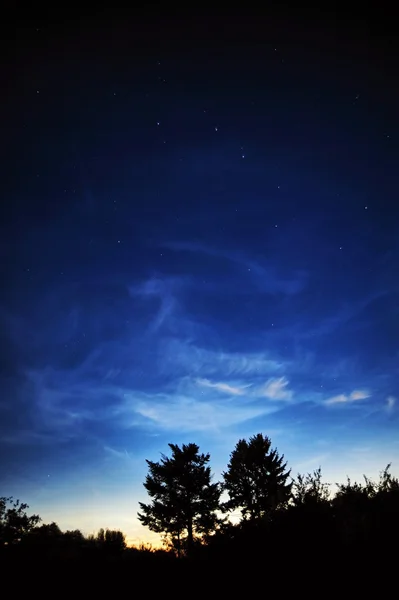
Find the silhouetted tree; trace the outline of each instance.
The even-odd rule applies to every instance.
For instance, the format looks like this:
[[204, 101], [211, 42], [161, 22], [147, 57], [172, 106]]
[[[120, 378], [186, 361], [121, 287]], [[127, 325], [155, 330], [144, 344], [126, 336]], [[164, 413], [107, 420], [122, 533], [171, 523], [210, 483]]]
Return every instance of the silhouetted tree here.
[[22, 547], [29, 556], [29, 553], [33, 553], [37, 556], [41, 556], [44, 560], [57, 560], [63, 555], [64, 545], [64, 534], [56, 523], [53, 522], [49, 524], [43, 524], [32, 529], [22, 540]]
[[297, 506], [312, 506], [330, 502], [330, 495], [329, 484], [323, 482], [322, 479], [321, 469], [320, 467], [312, 473], [305, 475], [298, 474], [297, 479], [293, 481], [292, 490], [292, 496], [293, 504]]
[[125, 536], [122, 531], [118, 530], [113, 530], [107, 529], [105, 533], [105, 548], [107, 553], [114, 555], [118, 555], [122, 553], [126, 548], [126, 541]]
[[60, 528], [57, 523], [53, 522], [49, 524], [43, 524], [35, 528], [32, 532], [33, 535], [35, 535], [36, 539], [52, 539], [61, 538], [63, 534]]
[[151, 504], [139, 503], [141, 511], [138, 515], [139, 520], [153, 531], [164, 534], [165, 538], [173, 544], [179, 556], [185, 541], [188, 555], [192, 552], [195, 534], [200, 535], [212, 531], [215, 527], [218, 519], [215, 511], [219, 508], [221, 490], [219, 483], [211, 483], [211, 470], [208, 465], [210, 458], [210, 454], [199, 454], [199, 448], [196, 444], [190, 443], [181, 447], [175, 444], [168, 444], [173, 454], [170, 458], [163, 454], [160, 462], [146, 461], [149, 469], [144, 485], [152, 501]]
[[85, 541], [85, 538], [82, 532], [78, 529], [74, 530], [68, 530], [63, 533], [63, 536], [64, 540], [67, 544], [76, 545], [83, 545]]
[[90, 534], [85, 538], [80, 530], [66, 531], [63, 535], [63, 548], [66, 552], [66, 555], [74, 556], [80, 556], [84, 550], [84, 555], [92, 558], [107, 557], [118, 557], [124, 552], [127, 546], [125, 536], [120, 530], [101, 529], [95, 534]]
[[98, 532], [97, 535], [96, 540], [99, 546], [104, 545], [105, 543], [105, 531], [102, 527]]
[[27, 516], [26, 510], [30, 507], [28, 505], [10, 497], [0, 497], [0, 546], [5, 544], [9, 545], [17, 543], [35, 527], [41, 520], [38, 515]]
[[383, 544], [385, 539], [399, 534], [399, 480], [390, 473], [390, 464], [380, 473], [379, 481], [375, 482], [363, 475], [364, 483], [353, 482], [348, 478], [346, 484], [338, 484], [338, 489], [333, 502], [334, 510], [342, 541], [351, 545], [355, 544], [378, 543]]
[[370, 534], [370, 517], [371, 501], [376, 493], [376, 484], [371, 480], [364, 476], [364, 483], [352, 482], [348, 476], [346, 483], [336, 484], [338, 489], [333, 500], [333, 506], [339, 534], [342, 542], [347, 544], [362, 543], [366, 541]]
[[330, 493], [330, 485], [322, 481], [321, 467], [313, 472], [305, 475], [298, 474], [297, 478], [293, 480], [291, 501], [286, 509], [279, 512], [273, 524], [273, 535], [277, 545], [284, 551], [286, 555], [291, 554], [291, 558], [307, 544], [309, 554], [312, 553], [313, 558], [317, 559], [322, 548], [325, 553], [326, 539], [330, 548], [335, 540], [335, 532]]
[[95, 547], [104, 552], [108, 554], [119, 554], [126, 549], [126, 542], [125, 535], [119, 530], [115, 530], [105, 529], [101, 528], [98, 532], [96, 536], [90, 535], [87, 539], [88, 543], [93, 547]]
[[244, 519], [250, 518], [252, 520], [269, 516], [275, 510], [288, 502], [291, 494], [291, 483], [287, 483], [291, 472], [286, 470], [286, 463], [284, 463], [284, 455], [280, 457], [276, 449], [271, 449], [271, 440], [260, 433], [249, 438], [249, 442], [244, 439], [240, 439], [231, 455], [227, 470], [223, 473], [224, 483], [224, 489], [228, 492], [229, 498], [224, 507], [229, 510], [241, 509]]
[[63, 534], [61, 530], [58, 525], [54, 522], [48, 524], [43, 524], [32, 529], [25, 538], [26, 543], [31, 546], [33, 545], [43, 547], [52, 547], [58, 543], [59, 543], [62, 538]]

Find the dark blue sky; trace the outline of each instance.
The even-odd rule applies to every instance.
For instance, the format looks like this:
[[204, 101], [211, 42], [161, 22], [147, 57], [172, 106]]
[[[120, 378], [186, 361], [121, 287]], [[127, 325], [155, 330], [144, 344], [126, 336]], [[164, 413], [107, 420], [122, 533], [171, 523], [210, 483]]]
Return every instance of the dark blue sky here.
[[203, 21], [76, 22], [66, 24], [38, 22], [11, 32], [1, 118], [2, 140], [1, 297], [0, 495], [16, 495], [49, 521], [90, 532], [102, 526], [123, 528], [130, 540], [152, 539], [136, 520], [137, 502], [144, 499], [145, 458], [157, 459], [170, 442], [194, 441], [211, 454], [214, 471], [218, 477], [238, 439], [262, 431], [284, 453], [294, 473], [322, 466], [328, 481], [377, 474], [390, 460], [397, 475], [399, 466], [398, 405], [399, 324], [398, 95], [395, 85], [395, 61], [390, 48], [365, 21], [344, 26], [331, 20], [265, 20], [258, 22], [238, 18]]

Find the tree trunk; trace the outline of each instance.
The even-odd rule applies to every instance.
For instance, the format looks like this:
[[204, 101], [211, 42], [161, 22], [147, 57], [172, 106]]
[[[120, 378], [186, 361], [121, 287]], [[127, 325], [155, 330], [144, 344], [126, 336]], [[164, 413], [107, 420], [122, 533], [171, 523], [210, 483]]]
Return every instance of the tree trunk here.
[[190, 515], [188, 520], [187, 529], [188, 533], [187, 544], [187, 555], [190, 557], [192, 553], [193, 543], [193, 527], [192, 516]]

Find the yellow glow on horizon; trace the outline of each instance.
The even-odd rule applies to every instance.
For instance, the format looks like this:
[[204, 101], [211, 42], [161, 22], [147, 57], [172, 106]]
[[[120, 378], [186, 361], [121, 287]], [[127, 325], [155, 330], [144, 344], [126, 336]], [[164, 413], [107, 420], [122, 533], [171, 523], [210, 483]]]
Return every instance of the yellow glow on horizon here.
[[[138, 501], [147, 501], [148, 499], [141, 483], [129, 483], [123, 482], [119, 485], [107, 483], [102, 480], [85, 478], [79, 481], [48, 482], [46, 486], [26, 494], [26, 490], [20, 489], [11, 490], [13, 496], [27, 502], [30, 514], [38, 514], [44, 523], [56, 522], [62, 531], [80, 529], [84, 535], [96, 534], [101, 528], [122, 531], [126, 538], [128, 546], [150, 545], [154, 548], [164, 548], [161, 535], [153, 532], [139, 522], [137, 515], [139, 508]], [[295, 477], [298, 472], [304, 473], [311, 472], [321, 464], [323, 482], [331, 482], [333, 494], [336, 482], [345, 482], [348, 475], [352, 481], [363, 482], [363, 473], [377, 482], [380, 474], [391, 458], [393, 463], [391, 471], [393, 475], [399, 476], [399, 460], [394, 460], [398, 456], [399, 444], [393, 448], [383, 448], [376, 452], [374, 448], [360, 445], [344, 452], [329, 452], [329, 448], [320, 443], [313, 454], [301, 455], [301, 460], [291, 461], [288, 448], [287, 459], [292, 467], [292, 476]], [[237, 512], [229, 517], [232, 522], [238, 522], [241, 515]], [[215, 480], [221, 480], [220, 470], [215, 470]]]

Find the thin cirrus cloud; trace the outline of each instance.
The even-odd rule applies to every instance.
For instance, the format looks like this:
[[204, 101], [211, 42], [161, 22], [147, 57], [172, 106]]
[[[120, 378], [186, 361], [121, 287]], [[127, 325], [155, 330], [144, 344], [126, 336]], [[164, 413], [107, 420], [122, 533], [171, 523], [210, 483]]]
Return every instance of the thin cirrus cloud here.
[[271, 358], [269, 354], [264, 352], [227, 352], [220, 350], [207, 348], [190, 342], [173, 338], [162, 341], [161, 348], [162, 362], [159, 366], [161, 370], [166, 371], [179, 369], [189, 373], [208, 377], [222, 375], [226, 377], [257, 375], [258, 376], [271, 375], [282, 371], [286, 366], [282, 361]]
[[180, 396], [170, 396], [163, 394], [159, 394], [155, 397], [132, 398], [126, 402], [124, 410], [124, 423], [132, 425], [146, 425], [167, 431], [196, 432], [219, 432], [224, 429], [267, 414], [271, 411], [264, 406], [255, 405], [251, 406], [237, 404], [233, 406], [222, 402], [202, 402], [190, 397]]
[[137, 285], [128, 286], [129, 292], [132, 297], [141, 297], [149, 299], [156, 298], [159, 302], [159, 307], [150, 325], [150, 330], [154, 332], [158, 330], [164, 323], [174, 312], [178, 305], [176, 291], [181, 287], [182, 283], [181, 279], [175, 278], [161, 278], [153, 277]]
[[208, 379], [203, 379], [199, 378], [196, 383], [200, 386], [213, 389], [232, 395], [243, 395], [248, 387], [252, 384], [243, 387], [235, 386], [222, 382], [212, 382]]
[[272, 400], [290, 400], [292, 397], [292, 391], [287, 388], [289, 381], [284, 377], [279, 377], [281, 378], [269, 379], [260, 391], [260, 395], [264, 396]]
[[236, 251], [231, 251], [193, 242], [181, 242], [175, 242], [163, 243], [162, 246], [176, 252], [186, 252], [207, 255], [235, 264], [240, 268], [244, 268], [246, 273], [258, 290], [264, 293], [271, 293], [280, 292], [287, 295], [294, 295], [300, 293], [304, 288], [307, 282], [307, 274], [303, 271], [292, 273], [288, 276], [278, 273], [275, 268], [269, 265], [264, 265]]
[[366, 399], [370, 397], [370, 393], [365, 390], [354, 390], [351, 394], [347, 395], [348, 394], [340, 394], [330, 398], [325, 401], [326, 406], [340, 405], [344, 405], [352, 403], [357, 401]]
[[391, 413], [393, 411], [396, 404], [396, 398], [393, 396], [388, 396], [386, 400], [386, 404], [385, 404], [387, 412]]
[[271, 378], [263, 385], [254, 386], [252, 382], [246, 384], [234, 385], [224, 382], [213, 382], [208, 379], [202, 379], [200, 378], [196, 380], [197, 385], [207, 388], [214, 389], [220, 392], [235, 396], [241, 396], [245, 395], [254, 398], [263, 398], [265, 397], [272, 400], [291, 400], [293, 396], [293, 392], [288, 389], [289, 382], [286, 377], [281, 377], [277, 378]]

